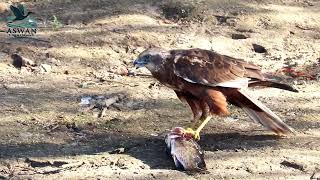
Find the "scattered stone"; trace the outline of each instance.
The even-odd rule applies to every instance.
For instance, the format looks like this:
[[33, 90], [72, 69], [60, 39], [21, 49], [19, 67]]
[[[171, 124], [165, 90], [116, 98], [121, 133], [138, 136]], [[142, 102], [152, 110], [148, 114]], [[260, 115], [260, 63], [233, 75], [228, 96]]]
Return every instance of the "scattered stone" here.
[[156, 137], [158, 137], [160, 135], [156, 133], [152, 133], [149, 135]]
[[86, 96], [81, 98], [81, 102], [78, 104], [83, 105], [90, 105], [90, 102], [93, 98], [90, 96]]
[[245, 39], [249, 38], [245, 35], [241, 34], [232, 34], [231, 37], [233, 39], [237, 39], [235, 40], [241, 39]]
[[216, 18], [220, 25], [221, 24], [225, 24], [233, 26], [236, 24], [236, 17], [226, 16], [221, 16], [217, 15], [215, 16]]
[[240, 119], [237, 117], [228, 117], [224, 119], [227, 121], [232, 122], [238, 121]]
[[300, 171], [304, 171], [305, 169], [305, 167], [301, 164], [295, 163], [297, 162], [292, 162], [285, 160], [280, 163], [280, 164], [284, 166], [300, 170]]
[[186, 20], [187, 18], [191, 19], [194, 16], [196, 8], [191, 4], [189, 4], [185, 2], [175, 2], [171, 1], [165, 4], [161, 7], [163, 15], [164, 15], [166, 19], [169, 19], [175, 21]]
[[119, 167], [121, 169], [128, 169], [128, 167], [126, 165], [126, 160], [122, 158], [119, 158], [115, 164], [115, 166]]
[[265, 49], [266, 48], [262, 46], [257, 44], [252, 44], [253, 48], [253, 50], [257, 53], [265, 53], [268, 51]]
[[52, 161], [54, 162], [46, 161], [40, 161], [32, 160], [28, 158], [26, 158], [25, 162], [29, 164], [32, 167], [48, 167], [46, 166], [60, 167], [65, 164], [69, 164], [67, 162], [61, 161]]
[[247, 167], [245, 170], [249, 173], [254, 174], [255, 172], [255, 170], [251, 169], [253, 168]]
[[246, 28], [248, 27], [240, 27], [235, 30], [242, 33], [253, 33], [255, 32], [251, 29]]
[[113, 80], [117, 80], [122, 78], [122, 76], [111, 72], [109, 71], [102, 71], [98, 72], [94, 72], [91, 74], [93, 74], [95, 78], [99, 79], [100, 82], [103, 82]]
[[110, 154], [121, 154], [125, 152], [125, 148], [121, 147], [123, 148], [118, 148], [110, 152]]
[[88, 82], [84, 82], [82, 83], [77, 87], [82, 88], [88, 88], [90, 86], [98, 84], [95, 82], [90, 81]]

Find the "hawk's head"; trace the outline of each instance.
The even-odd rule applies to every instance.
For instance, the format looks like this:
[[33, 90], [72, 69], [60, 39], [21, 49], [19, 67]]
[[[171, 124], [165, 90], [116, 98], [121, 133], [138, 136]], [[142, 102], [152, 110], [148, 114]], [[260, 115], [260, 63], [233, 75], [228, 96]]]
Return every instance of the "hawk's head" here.
[[170, 56], [170, 52], [164, 49], [160, 48], [151, 48], [146, 50], [141, 53], [140, 54], [137, 59], [133, 62], [134, 66], [138, 68], [142, 67], [146, 67], [148, 70], [152, 71], [156, 70], [156, 67], [162, 64], [167, 57]]

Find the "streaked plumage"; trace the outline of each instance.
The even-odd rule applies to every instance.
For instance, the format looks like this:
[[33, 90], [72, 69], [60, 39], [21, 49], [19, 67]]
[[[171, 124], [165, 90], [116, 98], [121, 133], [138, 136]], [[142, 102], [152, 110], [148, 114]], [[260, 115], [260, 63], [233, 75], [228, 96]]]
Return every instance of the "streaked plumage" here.
[[252, 119], [278, 134], [286, 134], [292, 132], [291, 128], [284, 123], [278, 116], [256, 99], [251, 98], [244, 90], [246, 88], [256, 86], [273, 87], [295, 92], [299, 92], [291, 86], [277, 82], [264, 76], [259, 67], [243, 60], [219, 54], [213, 51], [199, 49], [177, 50], [172, 50], [168, 51], [160, 48], [151, 48], [141, 53], [138, 58], [134, 63], [138, 67], [144, 66], [151, 71], [152, 75], [162, 83], [175, 91], [180, 100], [187, 102], [191, 108], [194, 115], [194, 120], [203, 120], [212, 115], [228, 116], [229, 112], [227, 108], [228, 102], [243, 109], [248, 115]]

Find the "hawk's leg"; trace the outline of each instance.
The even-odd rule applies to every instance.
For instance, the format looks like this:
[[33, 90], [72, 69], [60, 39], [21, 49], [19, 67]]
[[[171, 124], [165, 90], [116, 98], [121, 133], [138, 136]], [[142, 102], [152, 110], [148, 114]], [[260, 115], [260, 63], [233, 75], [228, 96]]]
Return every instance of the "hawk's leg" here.
[[191, 129], [193, 128], [188, 128], [186, 129], [186, 133], [188, 133], [192, 134], [195, 140], [200, 140], [200, 133], [201, 131], [207, 123], [211, 120], [212, 116], [208, 116], [206, 117], [205, 117], [201, 124], [200, 124], [196, 130]]
[[[187, 133], [189, 133], [193, 135], [194, 139], [199, 140], [200, 140], [200, 132], [208, 122], [211, 119], [212, 115], [211, 115], [209, 106], [205, 101], [199, 100], [198, 102], [198, 106], [199, 106], [202, 112], [202, 116], [198, 119], [195, 119], [192, 124], [191, 128], [187, 128]], [[197, 130], [193, 130], [193, 128], [195, 129]]]

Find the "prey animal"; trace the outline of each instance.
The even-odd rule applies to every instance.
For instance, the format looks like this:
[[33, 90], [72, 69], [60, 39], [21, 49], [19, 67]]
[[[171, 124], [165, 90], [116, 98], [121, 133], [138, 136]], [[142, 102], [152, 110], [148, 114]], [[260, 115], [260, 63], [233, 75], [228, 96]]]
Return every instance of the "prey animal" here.
[[167, 50], [160, 48], [150, 48], [141, 53], [134, 62], [135, 67], [146, 67], [152, 73], [153, 77], [160, 81], [164, 85], [174, 90], [179, 99], [188, 103], [194, 115], [193, 127], [186, 129], [193, 134], [195, 139], [200, 139], [200, 132], [213, 115], [228, 116], [229, 112], [227, 107], [228, 102], [241, 108], [250, 118], [276, 133], [280, 135], [291, 133], [294, 131], [287, 125], [274, 113], [259, 101], [249, 96], [244, 90], [248, 87], [253, 87], [257, 86], [277, 88], [294, 92], [299, 92], [291, 86], [266, 77], [258, 66], [240, 59], [220, 54], [213, 51], [201, 49], [187, 49]]
[[177, 169], [192, 172], [199, 172], [205, 170], [206, 170], [206, 165], [204, 159], [204, 153], [200, 146], [197, 143], [193, 138], [193, 134], [191, 134], [183, 128], [181, 127], [176, 127], [171, 130], [171, 131], [165, 138], [167, 154], [172, 157], [173, 160]]

